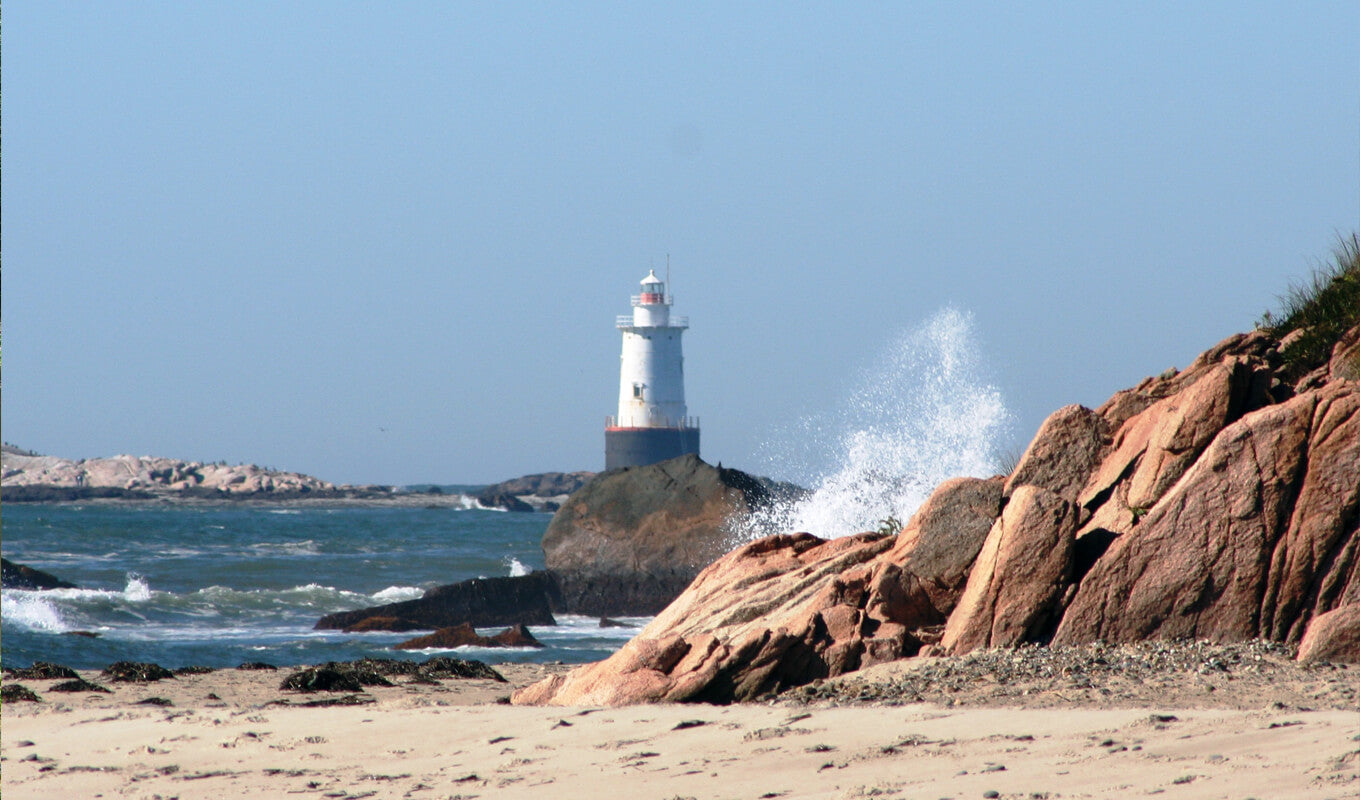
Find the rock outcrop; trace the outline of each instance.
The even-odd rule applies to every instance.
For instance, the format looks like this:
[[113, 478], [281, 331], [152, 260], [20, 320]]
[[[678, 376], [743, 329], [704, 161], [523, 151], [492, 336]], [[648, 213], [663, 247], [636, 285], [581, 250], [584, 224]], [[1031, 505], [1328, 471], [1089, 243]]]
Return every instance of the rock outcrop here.
[[1301, 367], [1281, 355], [1287, 344], [1260, 331], [1231, 337], [1203, 354], [1183, 372], [1169, 372], [1116, 395], [1096, 410], [1068, 406], [1047, 419], [1009, 477], [942, 484], [897, 537], [867, 534], [827, 541], [803, 533], [768, 537], [732, 552], [705, 569], [676, 601], [612, 658], [523, 689], [515, 703], [606, 704], [684, 700], [723, 702], [751, 698], [893, 658], [1031, 643], [1075, 644], [1192, 638], [1223, 644], [1262, 639], [1300, 645], [1301, 659], [1360, 660], [1360, 408], [1359, 327], [1344, 335], [1324, 363]]
[[749, 699], [813, 680], [916, 654], [924, 643], [938, 641], [941, 626], [963, 592], [968, 566], [981, 550], [1001, 506], [1001, 480], [957, 479], [944, 484], [896, 537], [870, 533], [828, 541], [805, 533], [767, 537], [731, 552], [704, 570], [684, 593], [613, 657], [529, 688], [515, 696], [518, 703], [584, 704], [665, 701], [726, 702]]
[[556, 584], [550, 574], [535, 572], [525, 576], [481, 578], [436, 587], [429, 590], [420, 598], [351, 611], [332, 613], [321, 618], [314, 627], [319, 630], [332, 629], [406, 631], [420, 629], [436, 630], [466, 624], [479, 627], [523, 624], [530, 625], [556, 625], [551, 609], [552, 598], [556, 596]]
[[5, 588], [36, 590], [45, 590], [65, 588], [78, 588], [75, 584], [64, 581], [51, 574], [41, 570], [12, 562], [6, 559], [0, 558], [0, 584]]
[[732, 522], [778, 498], [788, 487], [759, 479], [738, 470], [713, 467], [692, 454], [647, 466], [623, 468], [602, 473], [571, 495], [554, 516], [542, 540], [547, 566], [560, 583], [562, 612], [599, 616], [655, 614], [676, 597], [704, 567], [730, 548]]
[[206, 499], [343, 497], [384, 495], [390, 493], [389, 487], [364, 487], [340, 486], [305, 475], [262, 468], [254, 465], [234, 465], [185, 461], [169, 458], [122, 455], [112, 457], [76, 460], [29, 454], [7, 446], [2, 454], [3, 470], [0, 476], [4, 499], [8, 501], [44, 501], [109, 497], [140, 499], [163, 497], [188, 497]]
[[481, 490], [476, 497], [477, 503], [486, 508], [500, 508], [511, 511], [542, 511], [555, 512], [567, 498], [594, 477], [595, 473], [583, 471], [569, 473], [555, 472], [528, 475], [491, 485]]

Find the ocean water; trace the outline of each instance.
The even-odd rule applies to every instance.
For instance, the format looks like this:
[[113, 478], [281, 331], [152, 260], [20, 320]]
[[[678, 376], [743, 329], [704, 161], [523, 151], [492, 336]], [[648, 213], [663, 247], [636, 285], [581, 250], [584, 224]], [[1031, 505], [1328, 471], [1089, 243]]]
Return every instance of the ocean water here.
[[[317, 632], [311, 628], [323, 614], [419, 597], [429, 587], [471, 578], [520, 574], [543, 567], [540, 540], [552, 515], [472, 509], [364, 506], [197, 506], [13, 503], [4, 509], [0, 548], [9, 560], [41, 569], [82, 587], [76, 590], [28, 591], [5, 589], [0, 600], [0, 658], [7, 667], [24, 667], [35, 661], [51, 661], [82, 669], [101, 668], [117, 660], [152, 661], [171, 669], [191, 665], [231, 667], [251, 660], [286, 666], [370, 657], [424, 658], [437, 653], [487, 661], [584, 662], [605, 658], [635, 634], [636, 628], [599, 628], [598, 619], [558, 615], [559, 626], [530, 628], [545, 649], [462, 648], [452, 651], [395, 651], [392, 645], [418, 634]], [[624, 618], [640, 628], [646, 618]]]

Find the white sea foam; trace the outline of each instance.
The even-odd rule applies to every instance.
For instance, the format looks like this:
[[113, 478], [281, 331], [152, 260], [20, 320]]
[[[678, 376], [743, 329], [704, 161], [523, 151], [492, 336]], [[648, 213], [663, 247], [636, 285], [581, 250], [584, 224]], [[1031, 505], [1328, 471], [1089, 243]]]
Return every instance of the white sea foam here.
[[249, 546], [252, 550], [273, 553], [280, 553], [288, 555], [315, 555], [320, 553], [319, 544], [314, 540], [309, 539], [297, 541], [255, 543]]
[[505, 562], [509, 571], [509, 576], [513, 577], [524, 576], [530, 574], [531, 569], [525, 565], [515, 557], [509, 556]]
[[0, 597], [0, 610], [6, 623], [17, 625], [28, 630], [60, 633], [68, 631], [70, 627], [63, 618], [59, 609], [42, 591], [6, 590]]
[[[996, 449], [1011, 420], [998, 390], [983, 380], [969, 314], [947, 307], [916, 329], [898, 336], [863, 374], [841, 408], [834, 415], [806, 419], [766, 447], [768, 467], [775, 474], [795, 473], [813, 492], [802, 500], [782, 504], [744, 523], [734, 535], [740, 542], [773, 532], [807, 531], [822, 537], [838, 537], [876, 528], [889, 516], [905, 522], [939, 482], [955, 476], [989, 476], [997, 471]], [[814, 465], [831, 460], [835, 467], [818, 470]]]
[[424, 595], [424, 590], [414, 586], [390, 586], [371, 595], [371, 599], [374, 603], [385, 604], [420, 598]]

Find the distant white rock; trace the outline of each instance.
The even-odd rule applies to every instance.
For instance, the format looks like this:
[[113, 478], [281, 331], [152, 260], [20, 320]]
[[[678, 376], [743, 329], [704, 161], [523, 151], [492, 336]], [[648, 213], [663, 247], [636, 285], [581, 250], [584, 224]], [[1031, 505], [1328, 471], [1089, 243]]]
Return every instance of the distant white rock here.
[[120, 455], [109, 458], [73, 460], [50, 456], [20, 454], [8, 446], [0, 456], [0, 486], [32, 486], [112, 488], [158, 492], [198, 488], [219, 490], [230, 495], [330, 491], [346, 488], [299, 473], [272, 471], [253, 465], [207, 464], [160, 457]]

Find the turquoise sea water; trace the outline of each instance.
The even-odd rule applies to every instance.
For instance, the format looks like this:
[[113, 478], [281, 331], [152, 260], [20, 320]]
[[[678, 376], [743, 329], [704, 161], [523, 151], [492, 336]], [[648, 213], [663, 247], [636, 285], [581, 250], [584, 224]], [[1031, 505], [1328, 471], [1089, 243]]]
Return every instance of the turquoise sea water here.
[[7, 667], [21, 667], [42, 659], [78, 668], [101, 668], [117, 660], [152, 661], [169, 668], [193, 665], [231, 667], [250, 660], [284, 666], [372, 656], [422, 658], [437, 652], [488, 661], [586, 662], [603, 658], [623, 644], [635, 629], [599, 628], [597, 619], [559, 615], [558, 626], [531, 629], [548, 646], [542, 650], [461, 648], [456, 651], [394, 652], [392, 645], [417, 634], [347, 633], [311, 630], [318, 617], [328, 613], [414, 598], [432, 586], [471, 578], [518, 574], [543, 567], [540, 541], [551, 515], [451, 508], [270, 506], [245, 505], [197, 506], [14, 503], [4, 506], [1, 546], [7, 559], [48, 571], [82, 588], [39, 592], [4, 589], [0, 610], [0, 658]]

